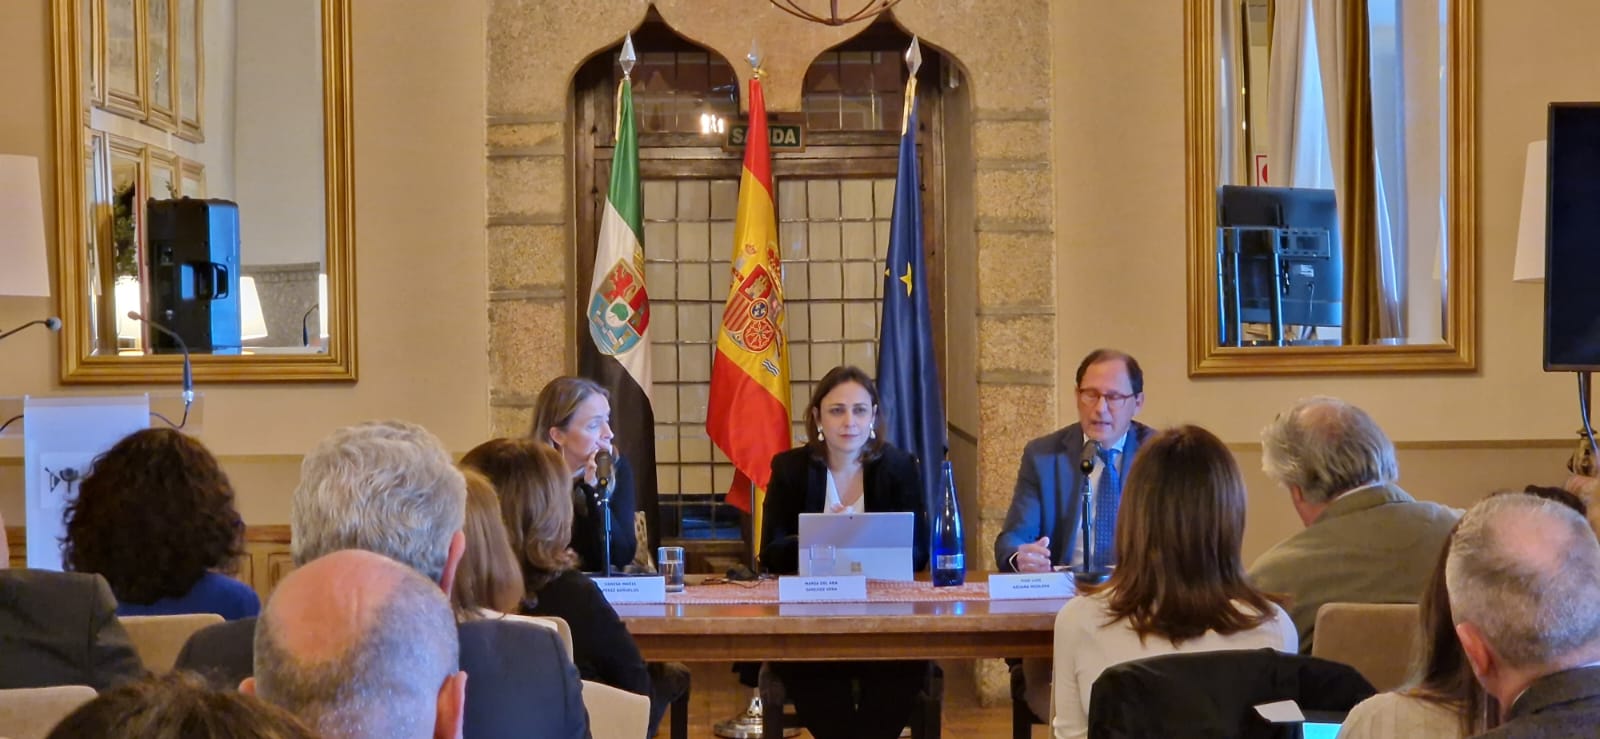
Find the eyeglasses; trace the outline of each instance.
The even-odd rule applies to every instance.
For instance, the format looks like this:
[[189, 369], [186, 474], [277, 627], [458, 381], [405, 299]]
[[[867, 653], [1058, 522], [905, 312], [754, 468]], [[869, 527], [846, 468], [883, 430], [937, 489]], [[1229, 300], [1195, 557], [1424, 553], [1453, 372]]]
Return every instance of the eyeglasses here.
[[1080, 388], [1076, 392], [1079, 402], [1088, 407], [1097, 407], [1103, 399], [1110, 409], [1120, 409], [1124, 406], [1138, 394], [1102, 393], [1097, 390], [1088, 388]]

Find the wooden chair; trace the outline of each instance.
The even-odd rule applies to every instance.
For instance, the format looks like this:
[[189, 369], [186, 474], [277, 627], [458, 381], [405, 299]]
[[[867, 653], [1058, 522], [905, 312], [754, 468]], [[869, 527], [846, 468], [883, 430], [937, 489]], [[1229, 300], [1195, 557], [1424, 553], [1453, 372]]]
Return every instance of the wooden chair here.
[[119, 619], [146, 668], [158, 675], [171, 671], [181, 650], [190, 637], [198, 630], [225, 621], [219, 614], [183, 614], [177, 615], [143, 616], [126, 616]]
[[584, 680], [582, 684], [583, 700], [589, 716], [590, 730], [593, 739], [640, 739], [645, 736], [648, 728], [650, 703], [649, 698], [600, 683]]
[[1417, 637], [1420, 627], [1420, 611], [1416, 604], [1327, 603], [1319, 608], [1315, 622], [1311, 655], [1352, 666], [1379, 691], [1392, 691], [1406, 682], [1417, 652]]
[[83, 704], [95, 698], [97, 694], [93, 688], [80, 685], [0, 690], [0, 735], [14, 739], [42, 739], [66, 716]]

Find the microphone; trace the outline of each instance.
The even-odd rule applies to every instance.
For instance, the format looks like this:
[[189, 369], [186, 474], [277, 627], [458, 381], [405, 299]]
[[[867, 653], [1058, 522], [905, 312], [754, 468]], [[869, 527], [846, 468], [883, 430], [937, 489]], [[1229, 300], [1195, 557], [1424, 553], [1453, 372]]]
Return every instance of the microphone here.
[[1086, 476], [1092, 473], [1093, 468], [1100, 449], [1100, 445], [1097, 441], [1090, 439], [1084, 446], [1080, 455], [1079, 466], [1080, 471]]
[[195, 396], [190, 352], [183, 338], [176, 332], [134, 310], [130, 310], [126, 314], [128, 318], [144, 323], [170, 337], [178, 344], [183, 357], [182, 374], [184, 409], [183, 419], [175, 428], [182, 428], [186, 424], [188, 413]]
[[51, 331], [56, 333], [60, 330], [62, 325], [60, 319], [53, 316], [43, 319], [35, 320], [23, 324], [15, 328], [0, 334], [0, 341], [27, 328], [34, 325], [43, 325]]
[[610, 451], [602, 449], [595, 455], [597, 488], [604, 490], [608, 488], [614, 476], [614, 456]]

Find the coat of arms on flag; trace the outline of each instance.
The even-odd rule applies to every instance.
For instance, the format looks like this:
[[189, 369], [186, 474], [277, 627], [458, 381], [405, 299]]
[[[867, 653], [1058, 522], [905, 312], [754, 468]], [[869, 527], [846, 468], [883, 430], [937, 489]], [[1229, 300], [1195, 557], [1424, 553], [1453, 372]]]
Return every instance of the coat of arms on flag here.
[[732, 340], [743, 349], [750, 352], [763, 352], [774, 343], [778, 334], [778, 325], [775, 321], [781, 320], [783, 308], [781, 294], [776, 288], [774, 281], [765, 266], [758, 264], [748, 273], [735, 290], [731, 291], [725, 311], [723, 326]]
[[596, 291], [592, 294], [588, 309], [588, 315], [591, 335], [600, 351], [613, 356], [627, 352], [639, 343], [647, 330], [650, 318], [649, 303], [638, 252], [634, 251], [630, 260], [626, 255], [613, 264]]

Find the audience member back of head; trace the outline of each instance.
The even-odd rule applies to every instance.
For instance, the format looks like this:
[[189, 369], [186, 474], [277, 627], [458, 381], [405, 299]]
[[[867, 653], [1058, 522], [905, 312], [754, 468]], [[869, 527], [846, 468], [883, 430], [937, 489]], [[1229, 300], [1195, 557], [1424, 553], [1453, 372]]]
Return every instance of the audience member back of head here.
[[455, 621], [448, 601], [438, 586], [405, 566], [371, 552], [349, 550], [326, 555], [295, 571], [280, 583], [257, 625], [254, 655], [255, 677], [242, 687], [308, 721], [329, 739], [417, 739], [460, 736], [466, 677], [460, 671]]
[[1582, 516], [1563, 504], [1522, 494], [1492, 495], [1469, 510], [1452, 539], [1446, 565], [1447, 589], [1460, 643], [1483, 688], [1500, 701], [1504, 723], [1485, 737], [1593, 735], [1600, 723], [1600, 611], [1600, 544]]
[[142, 739], [316, 739], [317, 735], [287, 711], [236, 691], [213, 689], [192, 673], [176, 672], [129, 683], [104, 693], [67, 716], [52, 731], [46, 739], [119, 739], [123, 737], [138, 737]]

